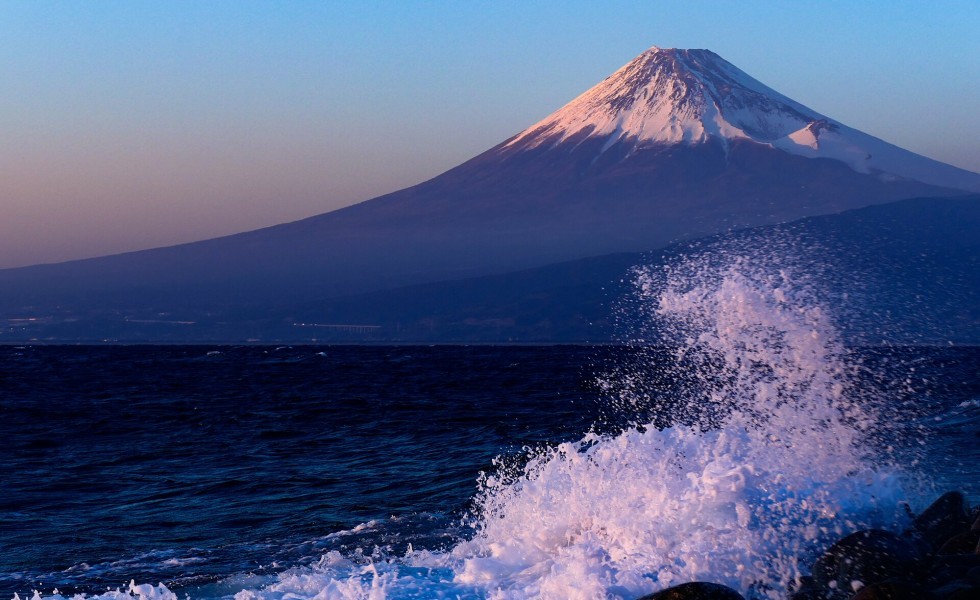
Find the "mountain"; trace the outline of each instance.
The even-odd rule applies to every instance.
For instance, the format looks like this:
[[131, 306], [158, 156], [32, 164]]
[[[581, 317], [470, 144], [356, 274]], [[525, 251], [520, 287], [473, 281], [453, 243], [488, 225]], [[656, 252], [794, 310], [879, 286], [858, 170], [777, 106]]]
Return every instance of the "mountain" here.
[[708, 50], [663, 50], [655, 46], [576, 99], [505, 143], [503, 149], [525, 150], [542, 146], [550, 148], [586, 140], [601, 140], [600, 155], [612, 148], [631, 154], [665, 145], [698, 144], [719, 140], [724, 146], [733, 142], [748, 141], [795, 155], [841, 161], [860, 174], [876, 174], [881, 180], [910, 179], [934, 185], [980, 192], [980, 176], [910, 152], [843, 125], [772, 90]]
[[648, 253], [621, 253], [581, 259], [504, 274], [425, 284], [297, 304], [272, 310], [244, 310], [231, 306], [215, 313], [189, 312], [178, 318], [148, 311], [121, 318], [102, 312], [82, 318], [0, 324], [0, 340], [19, 341], [31, 340], [92, 341], [108, 338], [120, 342], [160, 341], [170, 343], [193, 343], [250, 339], [274, 343], [345, 342], [405, 343], [466, 342], [598, 343], [642, 337], [656, 340], [656, 333], [638, 329], [639, 317], [649, 310], [636, 295], [632, 270], [639, 265], [657, 270], [687, 255], [751, 256], [764, 261], [775, 253], [777, 266], [788, 265], [794, 274], [812, 279], [850, 343], [977, 344], [980, 340], [980, 205], [980, 196], [910, 199], [782, 224], [756, 227], [675, 244]]
[[270, 315], [285, 307], [406, 286], [503, 273], [591, 256], [652, 250], [676, 241], [915, 197], [944, 196], [980, 190], [980, 175], [926, 159], [843, 125], [773, 91], [710, 51], [652, 48], [547, 118], [478, 156], [424, 183], [346, 208], [296, 222], [207, 241], [86, 260], [0, 271], [0, 318], [116, 320], [156, 314], [162, 320], [187, 321], [182, 315], [219, 314]]
[[639, 265], [660, 272], [683, 256], [746, 257], [815, 282], [817, 295], [831, 308], [845, 337], [850, 343], [978, 344], [980, 336], [980, 195], [951, 198], [916, 198], [773, 225], [751, 228], [676, 244], [648, 253], [622, 253], [581, 259], [513, 273], [414, 286], [291, 307], [292, 320], [306, 325], [319, 322], [372, 323], [378, 328], [358, 331], [309, 327], [279, 328], [285, 339], [405, 341], [447, 341], [604, 342], [639, 338], [656, 339], [656, 333], [637, 329], [638, 317], [650, 311], [637, 296], [632, 270]]

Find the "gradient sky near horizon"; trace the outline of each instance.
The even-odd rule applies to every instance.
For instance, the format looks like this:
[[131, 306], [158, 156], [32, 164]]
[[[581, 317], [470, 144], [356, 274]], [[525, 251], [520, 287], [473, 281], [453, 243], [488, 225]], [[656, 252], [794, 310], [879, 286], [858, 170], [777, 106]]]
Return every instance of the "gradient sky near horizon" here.
[[285, 222], [328, 211], [426, 180], [489, 148], [546, 116], [651, 46], [709, 48], [774, 89], [830, 117], [918, 153], [980, 172], [980, 5], [975, 0], [734, 2], [682, 1], [366, 2], [136, 1], [60, 2], [3, 0], [0, 9], [0, 268], [87, 257], [203, 239]]

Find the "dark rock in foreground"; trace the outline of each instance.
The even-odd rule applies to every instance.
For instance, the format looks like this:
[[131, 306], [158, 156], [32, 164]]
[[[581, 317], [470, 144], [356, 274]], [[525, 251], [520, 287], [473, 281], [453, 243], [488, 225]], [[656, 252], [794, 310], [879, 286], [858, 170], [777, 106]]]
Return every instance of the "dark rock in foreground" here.
[[914, 522], [914, 529], [921, 534], [924, 539], [938, 549], [945, 541], [959, 533], [968, 531], [971, 525], [967, 503], [962, 493], [954, 491], [943, 495], [917, 517]]
[[[980, 511], [971, 512], [968, 503], [961, 492], [947, 492], [914, 518], [912, 528], [900, 534], [878, 529], [871, 529], [855, 532], [834, 543], [815, 561], [811, 576], [804, 576], [787, 595], [787, 600], [980, 600]], [[691, 582], [669, 588], [643, 597], [637, 600], [744, 600], [740, 594], [723, 585], [703, 582]]]
[[922, 600], [930, 596], [916, 583], [908, 580], [890, 580], [883, 582], [874, 584], [863, 588], [851, 597], [854, 600]]
[[705, 582], [691, 582], [668, 588], [643, 597], [638, 600], [745, 600], [739, 593], [726, 586]]
[[912, 529], [901, 534], [880, 530], [860, 531], [845, 537], [830, 547], [814, 564], [812, 578], [805, 578], [807, 584], [788, 598], [796, 600], [980, 600], [980, 556], [977, 545], [980, 534], [972, 528], [976, 520], [962, 492], [947, 492], [914, 518]]
[[853, 591], [858, 588], [897, 577], [907, 576], [917, 572], [924, 557], [918, 548], [906, 538], [888, 531], [873, 529], [856, 532], [844, 538], [833, 545], [815, 562], [813, 569], [814, 582], [817, 586], [841, 592]]

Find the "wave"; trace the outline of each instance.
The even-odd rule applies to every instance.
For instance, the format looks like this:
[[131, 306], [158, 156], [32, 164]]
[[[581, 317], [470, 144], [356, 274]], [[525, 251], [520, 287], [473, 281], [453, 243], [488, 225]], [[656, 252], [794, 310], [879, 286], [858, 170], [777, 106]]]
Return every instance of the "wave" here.
[[[500, 457], [495, 470], [481, 478], [472, 514], [465, 520], [471, 535], [445, 550], [409, 548], [402, 556], [387, 556], [383, 552], [327, 553], [316, 563], [258, 579], [245, 577], [191, 595], [257, 600], [356, 598], [629, 599], [687, 581], [710, 581], [734, 587], [748, 598], [782, 599], [821, 550], [846, 533], [865, 527], [901, 528], [905, 521], [904, 503], [915, 501], [911, 474], [885, 452], [877, 403], [855, 384], [855, 364], [850, 363], [829, 312], [806, 279], [765, 256], [738, 254], [685, 257], [661, 272], [638, 268], [635, 276], [642, 314], [670, 348], [669, 355], [652, 350], [634, 363], [622, 366], [602, 379], [616, 403], [637, 417], [616, 433], [587, 432], [580, 440], [530, 451], [519, 459]], [[175, 600], [169, 589], [135, 585], [97, 597], [106, 599]]]

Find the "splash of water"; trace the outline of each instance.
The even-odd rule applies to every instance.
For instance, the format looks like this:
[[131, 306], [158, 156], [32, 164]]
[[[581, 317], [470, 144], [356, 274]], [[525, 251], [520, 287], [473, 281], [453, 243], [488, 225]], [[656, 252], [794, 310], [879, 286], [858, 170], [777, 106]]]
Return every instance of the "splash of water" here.
[[486, 477], [478, 500], [482, 516], [475, 537], [454, 550], [461, 563], [456, 580], [490, 588], [492, 598], [557, 598], [634, 597], [686, 581], [703, 580], [727, 584], [754, 598], [781, 598], [820, 547], [858, 527], [894, 525], [900, 517], [899, 504], [905, 498], [897, 472], [879, 469], [863, 434], [874, 418], [852, 395], [844, 353], [827, 313], [786, 270], [770, 271], [747, 259], [736, 259], [721, 269], [704, 267], [704, 260], [676, 264], [665, 274], [639, 270], [638, 291], [662, 329], [677, 343], [672, 373], [690, 384], [670, 401], [674, 424], [666, 428], [638, 425], [614, 436], [588, 435], [579, 442], [564, 444], [533, 456], [520, 472]]
[[[902, 474], [878, 461], [866, 435], [876, 421], [851, 383], [851, 368], [828, 313], [791, 270], [765, 267], [756, 257], [725, 260], [698, 258], [677, 262], [665, 271], [637, 270], [636, 279], [641, 306], [672, 349], [665, 361], [660, 351], [629, 369], [630, 384], [618, 387], [621, 406], [654, 408], [655, 419], [640, 421], [616, 434], [587, 433], [581, 440], [533, 452], [519, 466], [501, 458], [497, 470], [481, 479], [472, 538], [443, 553], [410, 549], [405, 556], [365, 558], [330, 553], [314, 566], [292, 569], [264, 581], [249, 580], [222, 595], [244, 600], [359, 598], [630, 599], [687, 581], [702, 580], [730, 585], [749, 598], [782, 599], [816, 554], [839, 536], [859, 528], [901, 524]], [[650, 382], [672, 381], [669, 394], [649, 394], [645, 386]]]

